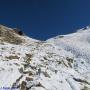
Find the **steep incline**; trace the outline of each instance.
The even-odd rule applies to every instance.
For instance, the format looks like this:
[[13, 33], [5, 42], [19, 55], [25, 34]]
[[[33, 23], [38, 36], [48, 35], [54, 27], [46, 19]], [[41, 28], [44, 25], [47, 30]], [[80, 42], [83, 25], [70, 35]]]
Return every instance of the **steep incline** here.
[[[62, 36], [58, 36], [54, 38], [52, 38], [46, 41], [41, 41], [33, 39], [30, 38], [24, 35], [20, 35], [23, 33], [18, 33], [18, 31], [12, 31], [14, 30], [1, 25], [0, 28], [1, 26], [0, 32], [1, 30], [0, 43], [0, 89], [3, 90], [6, 88], [7, 89], [11, 90], [12, 87], [12, 89], [21, 90], [90, 90], [90, 58], [89, 60], [90, 54], [90, 49], [89, 45], [90, 39], [89, 40], [90, 33], [89, 28], [86, 30], [82, 30], [72, 34]], [[19, 39], [14, 39], [9, 36], [8, 37], [10, 40], [7, 41], [5, 38], [8, 38], [5, 36], [8, 31], [14, 38], [18, 38]], [[17, 44], [18, 40], [23, 41]]]

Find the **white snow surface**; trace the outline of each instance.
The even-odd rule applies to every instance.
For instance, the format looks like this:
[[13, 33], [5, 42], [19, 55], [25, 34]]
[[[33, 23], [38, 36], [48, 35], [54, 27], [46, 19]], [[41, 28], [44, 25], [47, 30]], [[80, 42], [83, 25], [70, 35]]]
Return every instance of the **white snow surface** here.
[[[43, 41], [33, 39], [26, 36], [20, 36], [21, 38], [26, 40], [26, 42], [22, 44], [18, 45], [7, 43], [6, 42], [0, 43], [0, 90], [90, 90], [90, 29], [89, 27], [84, 30], [82, 29], [74, 33], [66, 35], [60, 35], [50, 39]], [[5, 27], [5, 29], [9, 29], [12, 30], [12, 29]], [[23, 83], [24, 81], [24, 85]]]

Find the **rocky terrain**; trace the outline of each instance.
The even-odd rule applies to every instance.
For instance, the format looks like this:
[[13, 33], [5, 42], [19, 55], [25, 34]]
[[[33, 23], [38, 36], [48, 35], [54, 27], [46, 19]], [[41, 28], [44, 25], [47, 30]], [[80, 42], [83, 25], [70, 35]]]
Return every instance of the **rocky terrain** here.
[[60, 35], [52, 38], [45, 41], [36, 40], [28, 37], [23, 32], [16, 28], [9, 28], [5, 26], [1, 25], [0, 26], [0, 90], [90, 90], [90, 27], [87, 27], [79, 30], [75, 33], [64, 35]]

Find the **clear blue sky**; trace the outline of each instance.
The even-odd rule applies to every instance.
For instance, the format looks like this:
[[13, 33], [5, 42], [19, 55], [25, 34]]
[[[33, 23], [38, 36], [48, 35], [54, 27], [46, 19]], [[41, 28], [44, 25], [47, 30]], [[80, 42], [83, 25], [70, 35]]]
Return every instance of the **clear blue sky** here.
[[76, 31], [76, 29], [82, 28], [90, 24], [90, 0], [0, 0], [0, 24], [2, 24], [11, 27], [18, 27], [22, 29], [26, 34], [33, 38], [40, 39], [40, 40], [44, 40], [60, 34], [64, 34], [71, 33]]

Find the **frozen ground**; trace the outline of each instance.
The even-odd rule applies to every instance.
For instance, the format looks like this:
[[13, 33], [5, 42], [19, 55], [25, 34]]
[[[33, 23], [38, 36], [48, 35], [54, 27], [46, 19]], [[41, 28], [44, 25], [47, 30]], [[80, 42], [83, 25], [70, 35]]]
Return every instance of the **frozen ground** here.
[[[89, 28], [85, 28], [87, 29], [85, 30], [82, 29], [75, 33], [70, 34], [61, 36], [59, 36], [49, 39], [45, 41], [41, 41], [32, 39], [26, 36], [20, 36], [16, 34], [14, 34], [20, 38], [20, 39], [24, 40], [24, 42], [20, 44], [14, 44], [4, 41], [1, 40], [0, 43], [0, 90], [8, 89], [10, 90], [14, 89], [19, 90], [90, 90], [90, 30]], [[4, 28], [0, 28], [6, 30], [12, 30], [12, 29], [2, 26], [0, 26]]]

